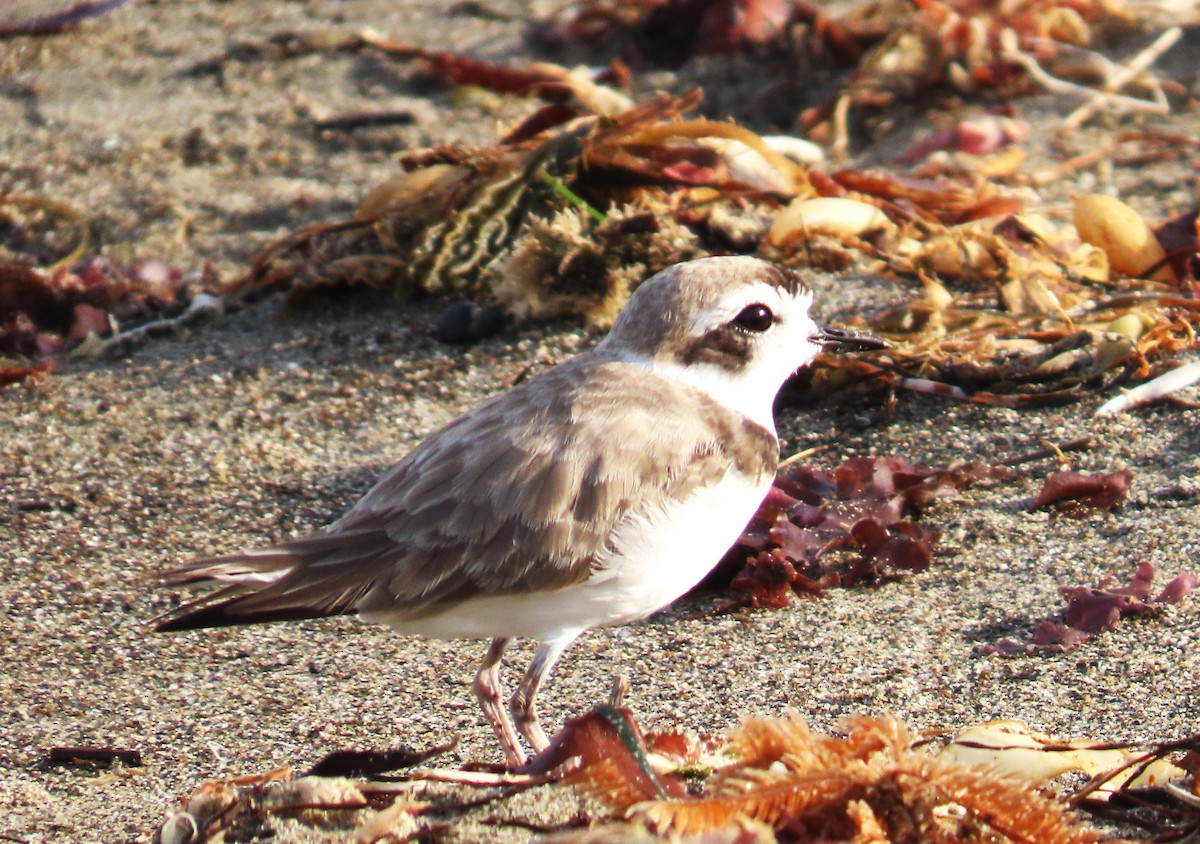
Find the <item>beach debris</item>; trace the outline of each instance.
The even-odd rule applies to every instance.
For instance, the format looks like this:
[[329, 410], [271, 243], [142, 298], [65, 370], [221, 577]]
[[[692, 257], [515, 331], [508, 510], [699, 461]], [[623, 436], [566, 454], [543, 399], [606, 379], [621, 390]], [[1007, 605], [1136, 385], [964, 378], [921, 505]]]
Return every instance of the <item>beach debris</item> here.
[[1175, 275], [1168, 263], [1165, 251], [1153, 232], [1138, 213], [1117, 198], [1101, 194], [1094, 194], [1078, 198], [1074, 203], [1073, 214], [1074, 225], [1083, 241], [1101, 248], [1108, 258], [1110, 267], [1117, 272], [1130, 277], [1146, 277], [1165, 282], [1174, 282]]
[[732, 588], [746, 593], [752, 606], [778, 608], [789, 605], [791, 593], [817, 595], [834, 586], [876, 585], [918, 573], [930, 567], [940, 532], [919, 526], [913, 519], [932, 504], [979, 481], [1011, 477], [1010, 472], [980, 463], [962, 463], [945, 470], [924, 469], [894, 457], [852, 458], [831, 471], [798, 462], [781, 467], [774, 484], [749, 526], [707, 582], [727, 580], [732, 570]]
[[1193, 385], [1200, 381], [1200, 362], [1192, 362], [1178, 366], [1147, 382], [1128, 390], [1109, 400], [1097, 408], [1094, 415], [1098, 416], [1116, 414], [1136, 407], [1165, 399], [1177, 392]]
[[[222, 298], [211, 293], [201, 291], [194, 294], [178, 316], [152, 320], [123, 331], [107, 313], [95, 308], [95, 328], [89, 328], [78, 340], [70, 352], [71, 358], [124, 356], [151, 338], [171, 335], [186, 327], [192, 326], [216, 318], [225, 311], [225, 303]], [[109, 336], [101, 337], [107, 331], [111, 332]], [[80, 322], [77, 314], [76, 326]]]
[[143, 763], [142, 753], [137, 749], [95, 746], [58, 746], [48, 749], [47, 758], [51, 763], [73, 765], [106, 767], [118, 762], [125, 767], [141, 767]]
[[57, 364], [52, 358], [27, 365], [0, 365], [0, 388], [13, 384], [24, 383], [30, 385], [36, 385], [42, 383]]
[[[746, 841], [807, 840], [891, 842], [1095, 842], [1102, 834], [1083, 820], [1083, 814], [1162, 831], [1188, 831], [1200, 824], [1200, 805], [1187, 778], [1199, 768], [1200, 736], [1157, 742], [1104, 742], [1087, 739], [1062, 739], [1039, 734], [1020, 721], [998, 720], [967, 726], [952, 733], [914, 734], [893, 717], [850, 716], [830, 735], [813, 734], [795, 711], [780, 717], [750, 717], [720, 736], [676, 730], [643, 733], [630, 712], [610, 702], [568, 719], [546, 749], [517, 772], [473, 764], [457, 769], [414, 769], [386, 783], [309, 775], [294, 779], [289, 768], [233, 779], [207, 781], [180, 804], [159, 829], [158, 844], [203, 844], [247, 835], [284, 837], [323, 835], [364, 844], [402, 840], [437, 832], [446, 818], [484, 807], [531, 788], [573, 788], [607, 809], [525, 820], [519, 813], [482, 819], [482, 825], [552, 833], [557, 844], [628, 840]], [[1076, 771], [1090, 777], [1083, 786], [1071, 786], [1061, 777]]]
[[348, 777], [357, 778], [370, 777], [404, 768], [410, 768], [424, 763], [430, 759], [451, 751], [457, 746], [457, 738], [452, 738], [449, 742], [420, 751], [405, 747], [383, 751], [368, 750], [364, 751], [344, 749], [331, 752], [318, 761], [305, 772], [304, 777]]
[[[51, 370], [56, 356], [123, 353], [150, 335], [163, 334], [219, 313], [225, 305], [219, 291], [220, 281], [209, 265], [189, 275], [159, 259], [143, 259], [120, 265], [99, 256], [77, 260], [79, 248], [72, 248], [69, 254], [40, 267], [36, 261], [47, 259], [42, 240], [35, 236], [22, 253], [0, 249], [0, 369], [15, 375], [27, 370], [20, 380], [41, 378]], [[121, 323], [133, 323], [135, 327], [122, 332]], [[15, 379], [0, 377], [0, 386]]]
[[[1075, 844], [1098, 841], [1100, 833], [1083, 824], [1062, 799], [1045, 794], [1031, 779], [1006, 775], [985, 766], [964, 764], [950, 754], [919, 747], [917, 739], [896, 719], [854, 716], [841, 723], [838, 736], [814, 735], [795, 713], [786, 718], [746, 718], [708, 757], [714, 771], [682, 797], [662, 796], [654, 783], [683, 782], [679, 769], [658, 771], [653, 780], [618, 763], [613, 755], [585, 765], [567, 780], [577, 788], [605, 803], [625, 819], [625, 825], [608, 829], [608, 835], [644, 833], [686, 840], [723, 831], [741, 841], [774, 841], [776, 832], [803, 840], [894, 842], [1057, 842]], [[562, 837], [564, 842], [589, 840], [583, 832]]]
[[1068, 470], [1059, 471], [1047, 477], [1042, 488], [1029, 506], [1031, 510], [1044, 509], [1052, 505], [1062, 514], [1074, 517], [1082, 517], [1097, 511], [1109, 511], [1123, 502], [1127, 495], [1134, 474], [1131, 470], [1125, 469], [1108, 473], [1086, 474]]
[[1194, 573], [1183, 573], [1174, 578], [1150, 601], [1151, 587], [1156, 571], [1150, 562], [1139, 562], [1129, 585], [1121, 587], [1112, 587], [1112, 577], [1106, 577], [1095, 587], [1060, 587], [1059, 592], [1067, 603], [1062, 621], [1041, 620], [1027, 643], [1006, 639], [980, 648], [982, 654], [1009, 657], [1042, 653], [1063, 653], [1088, 641], [1098, 633], [1114, 629], [1122, 618], [1158, 614], [1168, 605], [1182, 601], [1200, 582]]
[[[804, 840], [892, 842], [982, 841], [1098, 841], [1102, 834], [1082, 821], [1082, 813], [1162, 832], [1186, 833], [1200, 826], [1200, 803], [1188, 781], [1195, 772], [1200, 736], [1161, 742], [1105, 742], [1089, 739], [1061, 739], [1033, 732], [1023, 721], [999, 720], [964, 727], [950, 737], [913, 736], [896, 719], [858, 715], [845, 719], [834, 736], [813, 735], [795, 712], [783, 718], [748, 718], [720, 739], [673, 733], [643, 735], [629, 719], [626, 742], [586, 748], [564, 770], [564, 781], [611, 807], [623, 820], [582, 831], [560, 833], [557, 842], [670, 839], [773, 842], [778, 832]], [[1082, 786], [1068, 787], [1060, 777], [1076, 771], [1090, 777]]]
[[588, 0], [565, 6], [534, 25], [531, 35], [547, 44], [582, 43], [605, 45], [621, 44], [638, 52], [640, 58], [661, 65], [677, 65], [694, 56], [736, 52], [765, 48], [779, 43], [788, 33], [792, 20], [802, 5], [779, 0], [633, 0]]
[[[1072, 805], [1098, 819], [1143, 830], [1154, 836], [1156, 841], [1187, 841], [1200, 831], [1200, 732], [1180, 739], [1119, 743], [1110, 743], [1106, 746], [1129, 754], [1125, 760], [1094, 776], [1070, 798]], [[1103, 754], [1103, 745], [1096, 749]]]
[[261, 774], [206, 782], [181, 801], [179, 809], [170, 813], [157, 833], [158, 844], [202, 844], [253, 837], [289, 837], [287, 830], [301, 829], [339, 835], [339, 839], [364, 844], [393, 840], [408, 840], [421, 829], [416, 819], [429, 805], [409, 797], [410, 785], [355, 781], [342, 777], [306, 776], [294, 778], [289, 766]]
[[302, 230], [265, 253], [239, 288], [244, 292], [283, 288], [295, 291], [339, 285], [389, 287], [399, 295], [436, 294], [475, 298], [493, 294], [524, 318], [584, 312], [600, 323], [610, 322], [638, 281], [661, 268], [702, 252], [693, 234], [676, 223], [659, 223], [650, 212], [655, 207], [621, 202], [640, 185], [727, 185], [730, 171], [716, 152], [694, 141], [720, 134], [743, 141], [790, 173], [797, 167], [741, 128], [674, 119], [698, 105], [698, 95], [679, 98], [659, 97], [603, 122], [577, 123], [534, 140], [482, 150], [443, 148], [415, 152], [404, 159], [405, 172], [382, 184], [366, 198], [354, 222]]
[[892, 225], [885, 214], [874, 204], [844, 197], [799, 198], [787, 206], [773, 221], [767, 237], [768, 242], [775, 246], [782, 246], [797, 238], [807, 238], [814, 234], [830, 234], [842, 238], [861, 237]]
[[[632, 70], [617, 58], [597, 70], [534, 62], [504, 64], [400, 42], [370, 30], [279, 32], [251, 45], [235, 44], [209, 71], [226, 61], [288, 60], [302, 55], [367, 51], [443, 83], [529, 103], [490, 145], [443, 144], [399, 153], [351, 218], [302, 228], [278, 240], [233, 286], [199, 288], [230, 305], [282, 289], [291, 303], [361, 289], [388, 290], [399, 300], [433, 295], [456, 301], [438, 335], [454, 342], [473, 342], [507, 322], [575, 315], [598, 327], [610, 324], [637, 282], [672, 263], [714, 253], [751, 253], [798, 269], [876, 277], [891, 290], [858, 316], [856, 327], [886, 336], [894, 348], [868, 361], [825, 355], [801, 378], [812, 396], [829, 395], [851, 387], [881, 392], [889, 408], [906, 393], [1010, 408], [1068, 402], [1158, 375], [1160, 362], [1193, 346], [1200, 307], [1194, 294], [1196, 231], [1194, 212], [1163, 222], [1141, 219], [1121, 199], [1092, 195], [1077, 200], [1071, 222], [1042, 207], [1041, 176], [1021, 172], [1028, 130], [1011, 98], [1037, 87], [1040, 71], [1113, 96], [1128, 82], [1154, 93], [1147, 60], [1165, 51], [1167, 41], [1123, 66], [1102, 62], [1092, 46], [1100, 34], [1134, 31], [1142, 13], [1121, 3], [1043, 4], [1015, 16], [935, 2], [852, 8], [836, 15], [796, 4], [660, 2], [615, 5], [597, 0], [560, 13], [550, 27], [566, 38], [602, 37], [668, 13], [691, 23], [679, 33], [688, 55], [701, 43], [748, 55], [765, 66], [791, 50], [855, 72], [826, 104], [802, 116], [810, 137], [759, 134], [733, 120], [697, 117], [702, 91], [637, 99], [629, 94]], [[196, 278], [143, 310], [118, 307], [120, 297], [145, 301], [145, 292], [77, 249], [67, 259], [50, 232], [87, 231], [79, 215], [48, 202], [0, 204], [9, 217], [58, 216], [59, 226], [11, 225], [5, 237], [24, 257], [0, 267], [0, 352], [15, 356], [8, 369], [62, 354], [124, 354], [131, 346], [189, 307]], [[901, 167], [834, 166], [815, 142], [849, 130], [850, 109], [865, 117], [936, 86], [970, 94], [988, 90], [1006, 101], [959, 116], [934, 114], [935, 131], [900, 155]], [[1191, 142], [1141, 130], [1069, 167], [1095, 166], [1130, 144], [1143, 156], [1177, 150]], [[104, 289], [58, 296], [62, 282], [108, 275]], [[20, 289], [20, 302], [6, 302], [3, 293]], [[474, 313], [489, 314], [488, 325], [475, 326]]]
[[1186, 770], [1162, 758], [1153, 759], [1146, 765], [1137, 764], [1146, 761], [1146, 752], [1089, 739], [1061, 739], [1034, 732], [1026, 723], [1016, 720], [998, 720], [969, 726], [958, 731], [942, 752], [951, 758], [966, 765], [988, 767], [1000, 774], [1046, 783], [1066, 773], [1078, 771], [1094, 778], [1105, 775], [1097, 789], [1088, 792], [1106, 796], [1123, 789], [1158, 786], [1186, 775]]
[[[288, 289], [294, 296], [317, 287], [364, 286], [391, 288], [401, 297], [434, 294], [480, 302], [494, 300], [520, 320], [579, 314], [598, 326], [609, 324], [639, 279], [669, 263], [735, 247], [801, 269], [868, 271], [917, 286], [913, 294], [860, 316], [861, 328], [885, 335], [896, 348], [869, 361], [824, 356], [806, 377], [813, 393], [833, 392], [855, 383], [1009, 407], [1078, 400], [1096, 387], [1146, 376], [1154, 360], [1189, 347], [1200, 307], [1174, 279], [1174, 264], [1137, 264], [1149, 278], [1129, 278], [1127, 246], [1102, 234], [1125, 205], [1087, 196], [1076, 205], [1078, 229], [1025, 209], [1029, 201], [978, 171], [940, 168], [920, 175], [827, 167], [735, 124], [686, 117], [701, 101], [695, 92], [676, 98], [658, 97], [602, 119], [560, 114], [487, 149], [434, 148], [401, 156], [402, 172], [381, 183], [363, 202], [355, 221], [297, 231], [264, 254], [240, 287], [243, 292]], [[756, 158], [752, 169], [741, 166], [749, 152]]]
[[1021, 119], [993, 112], [980, 114], [962, 119], [947, 127], [935, 130], [917, 139], [895, 159], [898, 164], [916, 164], [936, 152], [964, 153], [975, 160], [1029, 140], [1030, 126]]
[[124, 5], [129, 0], [86, 0], [74, 4], [62, 10], [46, 13], [22, 20], [16, 14], [0, 21], [0, 39], [27, 36], [42, 37], [59, 34], [73, 30], [87, 20], [102, 16]]

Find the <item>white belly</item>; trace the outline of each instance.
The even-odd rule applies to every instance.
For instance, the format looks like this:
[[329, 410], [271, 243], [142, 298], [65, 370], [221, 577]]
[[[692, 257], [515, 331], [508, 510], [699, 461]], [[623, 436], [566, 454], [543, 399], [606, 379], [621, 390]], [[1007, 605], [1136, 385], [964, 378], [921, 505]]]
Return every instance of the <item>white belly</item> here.
[[702, 580], [743, 531], [769, 488], [771, 478], [757, 484], [732, 471], [717, 485], [698, 490], [689, 498], [660, 508], [623, 526], [614, 538], [612, 555], [590, 580], [575, 586], [529, 593], [474, 597], [436, 616], [409, 620], [387, 612], [365, 615], [366, 620], [384, 622], [405, 633], [445, 639], [460, 638], [522, 637], [545, 641], [599, 626], [620, 624], [642, 618], [674, 601]]

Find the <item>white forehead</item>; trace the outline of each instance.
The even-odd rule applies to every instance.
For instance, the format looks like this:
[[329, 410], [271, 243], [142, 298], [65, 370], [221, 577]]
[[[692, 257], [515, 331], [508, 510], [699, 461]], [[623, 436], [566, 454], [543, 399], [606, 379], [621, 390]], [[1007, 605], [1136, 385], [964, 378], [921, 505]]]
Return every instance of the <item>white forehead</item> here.
[[760, 304], [771, 310], [780, 320], [785, 322], [798, 316], [807, 316], [813, 300], [812, 291], [805, 287], [797, 289], [794, 293], [776, 284], [755, 280], [744, 280], [727, 286], [713, 301], [698, 309], [692, 320], [692, 330], [698, 333], [708, 328], [727, 323], [748, 307]]

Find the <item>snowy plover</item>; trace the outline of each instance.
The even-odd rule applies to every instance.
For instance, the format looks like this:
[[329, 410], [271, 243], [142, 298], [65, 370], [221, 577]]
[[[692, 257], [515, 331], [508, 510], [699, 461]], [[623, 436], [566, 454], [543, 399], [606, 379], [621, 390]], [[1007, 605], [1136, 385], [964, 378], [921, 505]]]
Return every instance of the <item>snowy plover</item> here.
[[[526, 761], [517, 732], [536, 753], [549, 744], [534, 707], [537, 691], [567, 646], [588, 628], [626, 623], [649, 615], [688, 591], [712, 568], [745, 527], [773, 481], [778, 455], [772, 403], [785, 380], [824, 349], [872, 349], [886, 345], [874, 338], [819, 326], [809, 316], [812, 294], [796, 273], [750, 257], [716, 257], [675, 265], [641, 284], [605, 339], [595, 347], [479, 406], [435, 433], [414, 449], [347, 513], [322, 531], [272, 546], [186, 564], [166, 574], [167, 583], [213, 582], [221, 588], [164, 615], [157, 629], [174, 630], [352, 614], [413, 634], [439, 638], [484, 638], [492, 640], [472, 687], [512, 766]], [[505, 711], [499, 673], [501, 656], [513, 637], [535, 638], [541, 645]]]

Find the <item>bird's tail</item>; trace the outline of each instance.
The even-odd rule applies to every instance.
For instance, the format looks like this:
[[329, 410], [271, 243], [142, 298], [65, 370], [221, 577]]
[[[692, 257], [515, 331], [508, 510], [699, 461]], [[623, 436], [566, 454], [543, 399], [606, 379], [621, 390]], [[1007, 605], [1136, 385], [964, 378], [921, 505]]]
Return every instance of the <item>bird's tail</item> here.
[[153, 620], [157, 631], [176, 631], [245, 624], [317, 618], [356, 613], [358, 601], [374, 586], [379, 567], [372, 565], [390, 542], [383, 531], [371, 530], [358, 535], [343, 533], [333, 536], [321, 533], [266, 548], [190, 562], [168, 572], [161, 578], [164, 585], [209, 584], [220, 588], [172, 609]]

